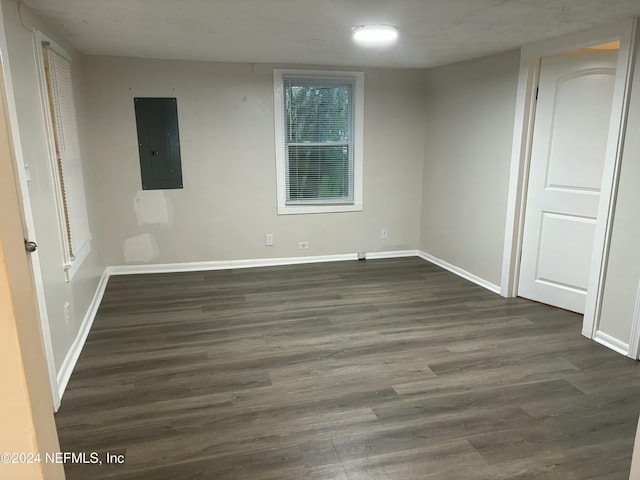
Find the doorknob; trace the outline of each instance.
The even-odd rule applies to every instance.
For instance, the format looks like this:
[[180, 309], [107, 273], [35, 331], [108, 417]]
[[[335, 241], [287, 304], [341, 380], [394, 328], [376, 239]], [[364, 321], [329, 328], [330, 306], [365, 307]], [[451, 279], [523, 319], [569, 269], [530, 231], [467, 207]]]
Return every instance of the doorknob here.
[[32, 253], [36, 251], [37, 249], [37, 245], [36, 243], [32, 241], [27, 241], [26, 238], [24, 242], [25, 246], [25, 249], [27, 253]]

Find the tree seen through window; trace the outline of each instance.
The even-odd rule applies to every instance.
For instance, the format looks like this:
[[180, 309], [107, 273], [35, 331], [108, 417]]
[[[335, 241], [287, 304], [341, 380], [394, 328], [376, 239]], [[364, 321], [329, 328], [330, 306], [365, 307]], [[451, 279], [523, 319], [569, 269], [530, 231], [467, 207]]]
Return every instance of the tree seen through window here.
[[344, 80], [298, 78], [286, 77], [284, 83], [286, 146], [287, 200], [291, 203], [332, 202], [347, 202], [353, 200], [353, 82]]

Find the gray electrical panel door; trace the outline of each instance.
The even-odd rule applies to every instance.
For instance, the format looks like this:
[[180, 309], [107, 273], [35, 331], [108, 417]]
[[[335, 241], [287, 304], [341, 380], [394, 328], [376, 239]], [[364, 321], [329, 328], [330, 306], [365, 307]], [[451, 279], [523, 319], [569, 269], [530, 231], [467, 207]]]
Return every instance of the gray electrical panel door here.
[[160, 189], [178, 189], [183, 188], [176, 98], [142, 98], [136, 97], [134, 101], [139, 149], [140, 165], [143, 190]]

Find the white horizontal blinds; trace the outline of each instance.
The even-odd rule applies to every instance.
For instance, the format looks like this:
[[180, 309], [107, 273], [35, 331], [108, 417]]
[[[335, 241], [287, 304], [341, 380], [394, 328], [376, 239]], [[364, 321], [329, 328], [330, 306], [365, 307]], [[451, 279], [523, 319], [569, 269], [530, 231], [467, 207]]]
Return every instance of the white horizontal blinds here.
[[73, 92], [71, 65], [70, 61], [51, 48], [45, 45], [43, 49], [45, 60], [45, 69], [55, 138], [57, 161], [65, 223], [69, 260], [73, 260], [75, 256], [85, 245], [90, 240], [90, 235], [82, 168], [75, 103]]
[[320, 78], [300, 77], [285, 75], [283, 79], [285, 110], [285, 167], [287, 196], [286, 203], [290, 205], [327, 203], [336, 204], [353, 204], [354, 162], [354, 100], [355, 78]]

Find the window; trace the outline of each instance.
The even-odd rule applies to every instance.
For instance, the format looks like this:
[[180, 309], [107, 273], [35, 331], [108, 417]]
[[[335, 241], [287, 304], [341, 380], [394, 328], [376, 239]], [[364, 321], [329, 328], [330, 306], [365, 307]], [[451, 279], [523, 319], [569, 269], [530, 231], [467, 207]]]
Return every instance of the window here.
[[64, 268], [69, 281], [90, 250], [90, 234], [85, 195], [74, 94], [72, 84], [71, 60], [63, 50], [48, 41], [42, 41], [42, 48], [44, 74], [43, 79], [46, 103], [45, 109], [48, 113], [50, 130], [52, 138], [53, 175], [63, 248]]
[[341, 212], [362, 210], [362, 176], [363, 86], [364, 74], [360, 72], [338, 72], [274, 70], [278, 214]]

